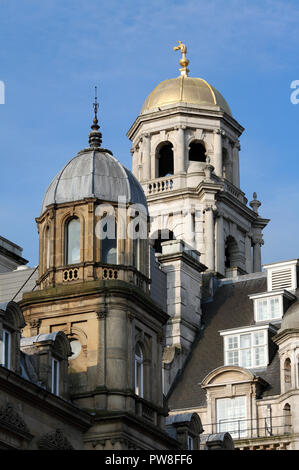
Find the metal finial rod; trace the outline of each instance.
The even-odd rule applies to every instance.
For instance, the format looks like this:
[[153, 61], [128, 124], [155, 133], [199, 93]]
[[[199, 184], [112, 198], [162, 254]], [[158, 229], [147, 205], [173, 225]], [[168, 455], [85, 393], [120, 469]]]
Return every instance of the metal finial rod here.
[[95, 100], [93, 104], [95, 116], [96, 119], [97, 117], [98, 108], [99, 104], [98, 106], [97, 95], [97, 86], [95, 86]]
[[97, 86], [95, 86], [95, 100], [93, 104], [94, 111], [95, 117], [94, 115], [93, 123], [91, 127], [92, 130], [89, 135], [89, 144], [91, 148], [97, 148], [101, 147], [102, 139], [102, 135], [99, 131], [100, 126], [98, 125], [98, 121], [97, 116], [99, 105], [98, 106], [97, 93]]

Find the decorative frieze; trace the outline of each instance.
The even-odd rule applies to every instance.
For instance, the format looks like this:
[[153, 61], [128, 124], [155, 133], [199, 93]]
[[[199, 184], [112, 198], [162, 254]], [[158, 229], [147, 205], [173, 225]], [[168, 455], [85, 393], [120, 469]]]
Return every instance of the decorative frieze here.
[[73, 446], [72, 446], [68, 440], [64, 435], [61, 429], [57, 429], [55, 430], [57, 431], [48, 433], [41, 437], [38, 442], [38, 448], [41, 450], [74, 450]]

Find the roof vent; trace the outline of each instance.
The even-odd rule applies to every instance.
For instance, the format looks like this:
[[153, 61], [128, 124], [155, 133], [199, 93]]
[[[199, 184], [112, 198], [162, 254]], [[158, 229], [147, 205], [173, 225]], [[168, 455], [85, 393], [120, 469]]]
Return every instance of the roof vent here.
[[264, 266], [267, 273], [267, 287], [268, 291], [272, 291], [282, 289], [291, 290], [295, 290], [298, 284], [297, 280], [298, 266], [298, 260], [296, 259], [294, 260], [270, 264]]

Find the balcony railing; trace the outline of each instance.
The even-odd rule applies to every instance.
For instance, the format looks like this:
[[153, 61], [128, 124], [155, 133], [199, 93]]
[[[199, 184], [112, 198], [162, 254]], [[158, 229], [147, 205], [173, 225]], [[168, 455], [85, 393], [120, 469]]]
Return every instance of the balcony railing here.
[[150, 195], [158, 193], [165, 192], [172, 190], [174, 187], [174, 181], [172, 177], [165, 177], [161, 179], [157, 179], [147, 185], [147, 194]]
[[272, 416], [253, 419], [227, 419], [219, 420], [218, 422], [204, 425], [204, 431], [203, 435], [211, 434], [221, 432], [229, 432], [233, 439], [259, 438], [275, 436], [288, 435], [292, 433], [291, 418], [291, 414], [280, 416]]

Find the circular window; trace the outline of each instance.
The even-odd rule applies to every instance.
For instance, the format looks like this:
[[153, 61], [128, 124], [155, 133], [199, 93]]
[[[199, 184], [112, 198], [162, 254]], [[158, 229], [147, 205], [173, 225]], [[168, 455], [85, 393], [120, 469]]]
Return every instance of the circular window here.
[[69, 360], [73, 360], [78, 357], [81, 351], [82, 347], [80, 341], [76, 339], [72, 340], [71, 340], [70, 344], [72, 353], [74, 353], [70, 356]]

